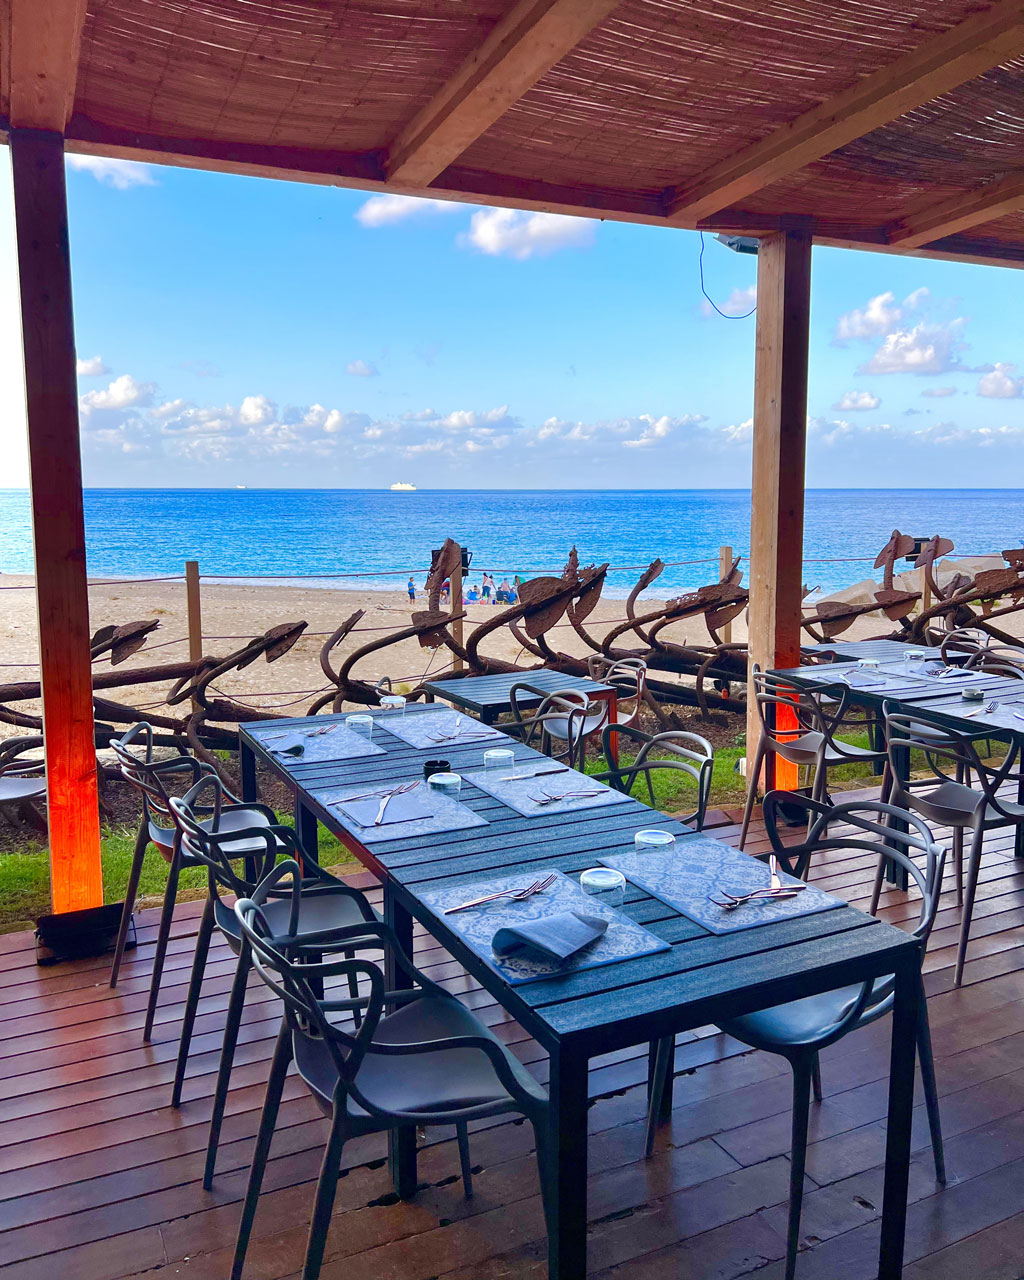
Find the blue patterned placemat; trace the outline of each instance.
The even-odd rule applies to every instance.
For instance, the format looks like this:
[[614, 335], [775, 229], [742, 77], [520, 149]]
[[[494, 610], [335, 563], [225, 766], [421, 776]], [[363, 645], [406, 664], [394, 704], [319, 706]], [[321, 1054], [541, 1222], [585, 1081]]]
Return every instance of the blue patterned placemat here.
[[[385, 748], [350, 728], [341, 720], [333, 720], [325, 724], [319, 722], [319, 718], [309, 717], [309, 723], [283, 729], [272, 722], [257, 726], [245, 726], [248, 733], [270, 754], [285, 763], [290, 760], [309, 762], [359, 758], [385, 753]], [[296, 744], [301, 745], [302, 751], [297, 754], [283, 749]]]
[[[507, 888], [521, 888], [554, 872], [556, 880], [545, 892], [520, 902], [503, 900], [444, 917], [445, 923], [510, 985], [581, 971], [668, 950], [670, 946], [624, 913], [583, 892], [576, 881], [551, 868], [532, 868], [515, 873], [436, 889], [418, 890], [418, 896], [440, 916], [449, 907]], [[495, 933], [502, 927], [559, 914], [568, 910], [609, 920], [607, 931], [592, 944], [563, 963], [537, 952], [497, 957], [490, 946]]]
[[[491, 769], [464, 774], [464, 779], [524, 816], [529, 817], [552, 813], [564, 813], [626, 802], [630, 797], [567, 767], [557, 772], [559, 767], [555, 761], [545, 759], [518, 763], [513, 778], [506, 769]], [[589, 793], [555, 801], [535, 801], [532, 796], [561, 795], [568, 792]]]
[[[793, 898], [777, 900], [755, 900], [729, 912], [709, 901], [707, 896], [725, 890], [737, 896], [769, 885], [769, 870], [767, 864], [708, 836], [696, 834], [680, 838], [668, 851], [635, 852], [599, 857], [602, 864], [620, 871], [633, 883], [714, 934], [724, 934], [787, 920], [846, 905], [843, 901], [808, 885]], [[783, 882], [803, 883], [781, 872]]]
[[460, 801], [448, 796], [420, 781], [415, 789], [407, 793], [429, 810], [429, 815], [400, 822], [388, 822], [378, 826], [362, 826], [349, 814], [340, 807], [345, 801], [367, 796], [368, 791], [380, 796], [388, 790], [388, 784], [332, 786], [309, 789], [309, 794], [332, 813], [335, 818], [363, 844], [416, 837], [421, 835], [460, 830], [488, 824], [486, 820]]
[[439, 708], [435, 710], [392, 712], [375, 716], [375, 723], [413, 747], [442, 751], [454, 747], [478, 743], [484, 746], [510, 743], [508, 737], [499, 730], [486, 725], [463, 712], [458, 712], [450, 708]]

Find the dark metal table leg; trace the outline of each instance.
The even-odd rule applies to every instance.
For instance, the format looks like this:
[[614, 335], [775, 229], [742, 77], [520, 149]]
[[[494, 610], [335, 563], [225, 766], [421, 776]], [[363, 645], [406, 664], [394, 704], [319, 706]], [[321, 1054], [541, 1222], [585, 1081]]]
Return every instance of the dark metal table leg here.
[[[673, 1106], [674, 1062], [670, 1067], [661, 1095], [658, 1113], [658, 1119], [663, 1122], [668, 1120], [671, 1116]], [[654, 1084], [657, 1058], [660, 1047], [666, 1041], [650, 1041], [648, 1048], [648, 1067], [647, 1094], [649, 1102]], [[675, 1036], [667, 1038], [674, 1059], [674, 1047]]]
[[[1018, 858], [1024, 858], [1024, 824], [1018, 824], [1015, 829], [1014, 852], [1014, 856]], [[1024, 775], [1018, 783], [1017, 799], [1019, 804], [1024, 804]], [[1017, 767], [1021, 766], [1019, 760]]]
[[916, 1053], [916, 1029], [923, 992], [918, 958], [912, 956], [903, 962], [896, 974], [893, 1013], [885, 1171], [878, 1280], [898, 1280], [902, 1273], [910, 1159]]
[[549, 1280], [585, 1280], [587, 1272], [587, 1149], [588, 1059], [583, 1055], [563, 1049], [551, 1054], [549, 1087], [550, 1161], [546, 1176], [551, 1179], [551, 1220], [549, 1230]]
[[256, 771], [256, 760], [254, 752], [246, 743], [242, 742], [239, 750], [240, 761], [242, 800], [249, 803], [256, 802], [258, 798]]
[[293, 810], [295, 827], [302, 849], [318, 861], [318, 825], [316, 817], [302, 802], [300, 790], [296, 789], [293, 794], [294, 802]]
[[[417, 1184], [416, 1126], [404, 1126], [389, 1131], [389, 1165], [396, 1193], [403, 1199], [408, 1199], [415, 1195]], [[403, 951], [412, 960], [413, 946], [413, 920], [407, 909], [397, 902], [389, 885], [384, 885], [384, 920], [394, 932]], [[413, 985], [410, 975], [398, 966], [389, 949], [385, 957], [385, 973], [389, 990], [406, 989]]]

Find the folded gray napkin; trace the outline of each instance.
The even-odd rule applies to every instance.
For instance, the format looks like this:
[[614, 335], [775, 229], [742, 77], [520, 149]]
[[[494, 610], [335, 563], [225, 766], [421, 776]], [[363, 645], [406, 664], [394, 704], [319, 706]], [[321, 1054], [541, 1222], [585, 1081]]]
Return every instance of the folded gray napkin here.
[[432, 815], [430, 808], [415, 795], [407, 793], [393, 796], [388, 803], [381, 824], [374, 824], [383, 797], [378, 796], [348, 801], [341, 800], [336, 806], [360, 826], [367, 828], [377, 825], [385, 825], [428, 818]]
[[492, 940], [492, 949], [497, 956], [513, 955], [528, 947], [560, 960], [564, 961], [603, 935], [608, 927], [608, 920], [602, 917], [586, 916], [573, 912], [564, 912], [516, 925], [504, 926], [497, 931]]
[[270, 754], [276, 754], [294, 756], [301, 756], [305, 749], [305, 740], [303, 736], [295, 735], [281, 738], [269, 746]]

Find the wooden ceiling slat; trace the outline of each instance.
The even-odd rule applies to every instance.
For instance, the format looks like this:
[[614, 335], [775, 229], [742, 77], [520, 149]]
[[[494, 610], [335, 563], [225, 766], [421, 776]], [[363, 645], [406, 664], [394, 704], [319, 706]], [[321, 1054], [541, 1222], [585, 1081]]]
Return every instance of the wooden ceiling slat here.
[[926, 42], [891, 65], [886, 66], [809, 111], [761, 141], [720, 163], [694, 182], [667, 194], [671, 220], [681, 225], [691, 224], [749, 196], [812, 162], [1024, 52], [1024, 4], [1019, 0], [1004, 0]]
[[6, 55], [10, 125], [15, 128], [27, 128], [63, 132], [73, 106], [87, 0], [8, 0], [10, 7], [10, 33], [2, 33], [3, 44], [9, 45]]
[[888, 238], [891, 244], [908, 249], [917, 248], [943, 238], [998, 219], [1005, 214], [1024, 208], [1024, 175], [1014, 174], [970, 192], [961, 193], [954, 197], [922, 209], [893, 224], [889, 229]]
[[426, 107], [409, 124], [389, 147], [385, 167], [390, 180], [428, 185], [556, 63], [615, 8], [619, 0], [520, 0]]

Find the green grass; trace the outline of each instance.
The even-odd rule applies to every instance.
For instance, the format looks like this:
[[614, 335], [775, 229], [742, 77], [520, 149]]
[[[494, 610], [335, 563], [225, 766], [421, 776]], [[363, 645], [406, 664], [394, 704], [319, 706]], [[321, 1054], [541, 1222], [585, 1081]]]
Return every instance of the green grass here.
[[[50, 911], [50, 881], [48, 848], [42, 842], [27, 851], [0, 855], [0, 933], [31, 928], [34, 919]], [[123, 900], [133, 856], [136, 828], [119, 827], [105, 830], [100, 838], [105, 902], [115, 902]], [[140, 898], [162, 899], [167, 878], [167, 865], [152, 846], [144, 861], [139, 890]], [[319, 857], [323, 866], [354, 869], [357, 865], [338, 840], [322, 827], [319, 831]], [[179, 882], [179, 899], [199, 896], [205, 891], [206, 875], [201, 868], [188, 868], [182, 871]], [[278, 815], [283, 823], [290, 824], [286, 816]]]

